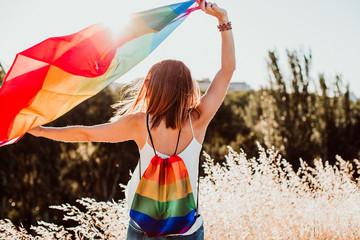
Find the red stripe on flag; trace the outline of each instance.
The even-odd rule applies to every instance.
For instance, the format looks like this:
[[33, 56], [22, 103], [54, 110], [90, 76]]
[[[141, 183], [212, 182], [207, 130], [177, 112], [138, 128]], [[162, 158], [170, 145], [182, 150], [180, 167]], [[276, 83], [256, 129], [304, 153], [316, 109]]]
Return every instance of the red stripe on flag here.
[[0, 141], [5, 141], [9, 140], [9, 136], [11, 132], [13, 122], [17, 114], [24, 108], [30, 105], [37, 93], [41, 90], [43, 85], [43, 81], [48, 72], [50, 65], [42, 67], [18, 76], [12, 79], [7, 79], [4, 83], [0, 90], [0, 126], [2, 126], [0, 129]]

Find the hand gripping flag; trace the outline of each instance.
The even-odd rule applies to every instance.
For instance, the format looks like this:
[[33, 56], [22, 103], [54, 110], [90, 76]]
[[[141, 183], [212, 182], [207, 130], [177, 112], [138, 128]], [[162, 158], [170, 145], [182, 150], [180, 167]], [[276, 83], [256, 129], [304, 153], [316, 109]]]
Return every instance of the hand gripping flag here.
[[182, 23], [187, 16], [199, 7], [191, 7], [196, 1], [187, 1], [157, 8], [134, 14], [129, 23], [122, 33], [117, 36], [112, 36], [111, 31], [100, 24], [93, 25], [74, 34], [66, 36], [50, 38], [22, 52], [18, 53], [12, 66], [6, 76], [0, 90], [0, 146], [10, 144], [15, 142], [30, 129], [50, 122], [61, 116], [85, 100], [93, 96], [124, 74], [145, 58], [178, 26]]

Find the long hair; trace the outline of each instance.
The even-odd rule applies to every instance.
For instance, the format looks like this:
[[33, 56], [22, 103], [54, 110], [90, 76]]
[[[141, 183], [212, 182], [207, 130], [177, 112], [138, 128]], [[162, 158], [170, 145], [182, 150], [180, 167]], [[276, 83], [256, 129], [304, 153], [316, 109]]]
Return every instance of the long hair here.
[[145, 79], [139, 80], [125, 91], [125, 96], [126, 100], [119, 100], [121, 101], [113, 106], [118, 108], [114, 118], [131, 113], [140, 112], [144, 112], [152, 115], [151, 124], [152, 128], [159, 126], [160, 122], [165, 118], [167, 128], [175, 129], [180, 128], [182, 123], [188, 116], [189, 112], [194, 112], [196, 117], [200, 117], [200, 113], [197, 107], [199, 105], [200, 91], [197, 82], [192, 79], [190, 71], [183, 62], [176, 60], [164, 60], [152, 66]]

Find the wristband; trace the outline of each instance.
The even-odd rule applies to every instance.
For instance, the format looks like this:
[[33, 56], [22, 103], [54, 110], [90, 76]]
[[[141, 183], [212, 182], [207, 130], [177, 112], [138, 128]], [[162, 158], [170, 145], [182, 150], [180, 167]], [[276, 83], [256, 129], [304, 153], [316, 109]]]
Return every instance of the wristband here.
[[227, 22], [229, 23], [225, 23], [217, 26], [217, 27], [221, 33], [222, 30], [223, 31], [231, 30], [232, 29], [232, 25], [231, 22]]

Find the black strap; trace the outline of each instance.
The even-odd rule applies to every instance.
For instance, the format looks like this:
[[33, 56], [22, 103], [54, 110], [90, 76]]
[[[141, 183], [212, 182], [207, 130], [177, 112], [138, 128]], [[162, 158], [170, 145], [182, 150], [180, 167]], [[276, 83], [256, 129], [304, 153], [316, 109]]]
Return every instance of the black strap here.
[[181, 131], [181, 127], [179, 130], [177, 142], [174, 154], [172, 155], [175, 156], [178, 148], [179, 140]]
[[150, 133], [149, 122], [149, 115], [147, 115], [147, 120], [146, 118], [147, 122], [147, 128], [148, 134], [150, 138], [154, 153], [156, 156], [156, 152], [152, 137]]
[[[201, 162], [201, 158], [199, 158], [198, 174], [197, 197], [197, 202], [196, 207], [197, 205], [196, 215], [199, 216], [199, 194], [200, 176]], [[149, 115], [147, 115], [147, 128], [148, 134], [150, 138], [151, 143], [155, 154], [156, 156], [156, 152], [155, 148], [150, 131], [149, 122]], [[180, 128], [178, 136], [177, 143], [173, 156], [175, 156], [177, 151], [179, 141], [181, 130], [181, 128]], [[141, 160], [139, 157], [139, 177], [141, 181]]]
[[[147, 128], [148, 134], [150, 138], [151, 143], [155, 154], [156, 156], [156, 152], [152, 137], [150, 132], [149, 119], [149, 115], [147, 115]], [[179, 130], [177, 142], [174, 154], [172, 155], [175, 156], [178, 148], [179, 140], [180, 139], [181, 127]]]

